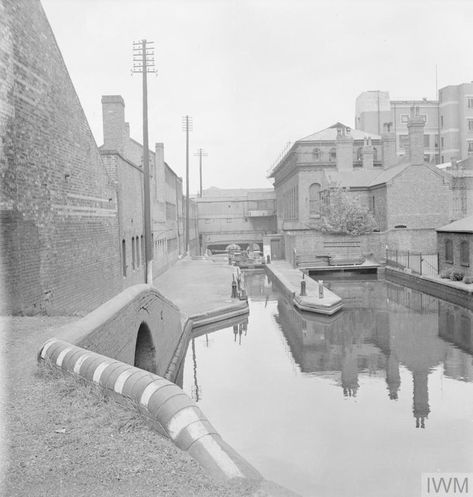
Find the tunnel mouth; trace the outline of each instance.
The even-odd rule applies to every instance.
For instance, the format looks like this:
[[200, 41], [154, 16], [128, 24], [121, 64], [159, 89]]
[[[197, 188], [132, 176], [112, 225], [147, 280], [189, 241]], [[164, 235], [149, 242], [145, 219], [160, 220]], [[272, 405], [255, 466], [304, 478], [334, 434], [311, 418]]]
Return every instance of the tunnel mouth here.
[[156, 348], [155, 348], [150, 330], [148, 326], [145, 322], [142, 322], [138, 330], [135, 351], [134, 366], [152, 373], [157, 373], [156, 354]]

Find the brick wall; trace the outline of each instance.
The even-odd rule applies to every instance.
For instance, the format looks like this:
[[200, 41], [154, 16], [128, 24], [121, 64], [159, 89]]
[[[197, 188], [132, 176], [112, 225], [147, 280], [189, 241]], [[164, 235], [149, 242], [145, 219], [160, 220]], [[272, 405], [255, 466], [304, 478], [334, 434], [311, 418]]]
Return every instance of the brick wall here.
[[0, 72], [3, 76], [0, 85], [0, 128], [3, 138], [0, 160], [2, 278], [5, 283], [2, 312], [66, 314], [89, 311], [117, 293], [121, 288], [116, 194], [111, 176], [102, 162], [90, 129], [45, 15], [38, 0], [3, 0], [0, 4]]
[[[439, 272], [444, 270], [453, 269], [464, 274], [464, 275], [473, 276], [472, 266], [473, 264], [473, 235], [466, 233], [449, 233], [439, 232], [437, 235], [437, 241], [439, 256]], [[460, 244], [464, 241], [469, 242], [469, 257], [470, 265], [462, 265], [460, 257]], [[453, 247], [453, 260], [447, 260], [446, 255], [446, 241], [451, 239]]]

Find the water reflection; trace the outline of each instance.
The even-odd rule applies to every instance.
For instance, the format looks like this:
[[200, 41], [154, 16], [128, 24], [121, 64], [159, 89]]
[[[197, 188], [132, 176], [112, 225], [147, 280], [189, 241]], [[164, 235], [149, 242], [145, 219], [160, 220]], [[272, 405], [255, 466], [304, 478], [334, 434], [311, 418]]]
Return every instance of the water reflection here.
[[448, 345], [445, 339], [472, 353], [472, 327], [471, 312], [440, 301], [435, 298], [410, 289], [379, 281], [333, 281], [326, 283], [332, 290], [343, 298], [345, 306], [343, 311], [331, 317], [320, 316], [300, 311], [281, 295], [278, 300], [278, 314], [276, 318], [289, 345], [292, 355], [303, 373], [336, 377], [344, 397], [356, 397], [360, 391], [360, 375], [385, 376], [388, 399], [397, 400], [401, 386], [400, 364], [404, 366], [412, 373], [413, 389], [412, 410], [416, 428], [425, 428], [430, 409], [429, 403], [428, 376], [434, 369], [443, 364], [446, 375], [471, 381], [473, 371], [471, 358]]

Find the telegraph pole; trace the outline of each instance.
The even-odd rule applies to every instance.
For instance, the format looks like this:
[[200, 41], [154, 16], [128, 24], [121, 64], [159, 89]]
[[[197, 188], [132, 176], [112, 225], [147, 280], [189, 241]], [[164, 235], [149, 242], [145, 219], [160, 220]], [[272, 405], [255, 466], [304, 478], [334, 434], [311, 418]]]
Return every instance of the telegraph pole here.
[[202, 198], [202, 157], [205, 157], [209, 155], [201, 148], [199, 148], [197, 152], [193, 155], [195, 156], [199, 156], [199, 164], [200, 184], [200, 198]]
[[182, 118], [183, 132], [184, 130], [186, 134], [186, 223], [185, 246], [185, 251], [188, 256], [189, 252], [189, 132], [192, 131], [192, 118], [187, 115]]
[[153, 253], [151, 229], [151, 213], [150, 190], [149, 154], [148, 133], [148, 113], [147, 90], [147, 73], [156, 73], [154, 59], [154, 43], [144, 39], [133, 43], [133, 66], [132, 73], [142, 73], [143, 113], [143, 158], [144, 180], [144, 230], [145, 252], [145, 282], [149, 284], [153, 284], [152, 265]]

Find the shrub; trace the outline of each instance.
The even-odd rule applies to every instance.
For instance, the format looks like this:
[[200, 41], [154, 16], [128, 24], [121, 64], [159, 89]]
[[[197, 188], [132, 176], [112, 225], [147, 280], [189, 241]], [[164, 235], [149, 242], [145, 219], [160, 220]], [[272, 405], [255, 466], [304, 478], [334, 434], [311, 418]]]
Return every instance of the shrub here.
[[450, 279], [453, 281], [462, 281], [463, 277], [464, 277], [464, 273], [463, 273], [459, 271], [454, 271], [456, 270], [452, 271], [451, 276], [450, 274]]
[[473, 276], [464, 276], [463, 281], [466, 284], [473, 284]]

